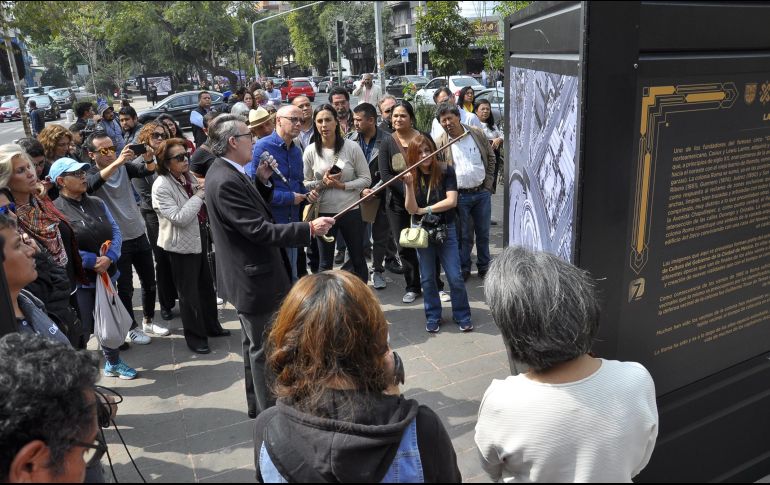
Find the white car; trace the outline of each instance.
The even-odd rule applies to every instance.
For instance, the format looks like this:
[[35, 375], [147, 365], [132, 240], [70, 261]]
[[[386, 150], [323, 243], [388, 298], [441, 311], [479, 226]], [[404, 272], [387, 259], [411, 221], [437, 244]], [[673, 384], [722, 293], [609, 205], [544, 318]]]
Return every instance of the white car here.
[[433, 95], [435, 91], [442, 87], [448, 87], [453, 94], [457, 98], [461, 89], [465, 87], [470, 86], [476, 94], [486, 88], [474, 78], [470, 76], [449, 76], [447, 81], [447, 77], [437, 77], [428, 82], [422, 89], [418, 90], [415, 96], [427, 104], [434, 104]]

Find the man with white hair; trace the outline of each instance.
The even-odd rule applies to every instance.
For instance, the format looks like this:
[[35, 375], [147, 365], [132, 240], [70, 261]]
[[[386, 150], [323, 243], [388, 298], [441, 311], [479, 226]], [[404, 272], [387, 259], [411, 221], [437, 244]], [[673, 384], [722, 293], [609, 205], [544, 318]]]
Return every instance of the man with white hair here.
[[281, 301], [291, 288], [291, 269], [285, 248], [310, 245], [312, 237], [326, 235], [334, 223], [334, 218], [323, 217], [307, 222], [276, 223], [270, 206], [275, 186], [270, 181], [273, 171], [270, 163], [262, 162], [255, 168], [256, 184], [246, 175], [245, 166], [251, 162], [252, 154], [251, 132], [244, 118], [229, 114], [220, 116], [209, 130], [209, 146], [217, 158], [209, 169], [206, 179], [206, 201], [214, 242], [217, 249], [217, 288], [221, 297], [233, 304], [241, 321], [248, 413], [253, 419], [260, 412], [275, 403], [265, 377], [265, 355], [261, 341], [266, 327]]
[[364, 103], [369, 103], [375, 106], [377, 106], [382, 96], [380, 87], [373, 84], [373, 74], [367, 73], [362, 75], [362, 81], [356, 90], [354, 90], [352, 94], [359, 97], [359, 104]]

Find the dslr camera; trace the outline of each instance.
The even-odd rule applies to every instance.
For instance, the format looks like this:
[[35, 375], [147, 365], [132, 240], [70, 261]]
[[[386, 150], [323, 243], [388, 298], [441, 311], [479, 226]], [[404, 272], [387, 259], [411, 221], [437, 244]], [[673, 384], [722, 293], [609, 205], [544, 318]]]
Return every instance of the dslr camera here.
[[425, 214], [422, 219], [422, 226], [427, 232], [430, 241], [438, 245], [442, 245], [447, 239], [447, 229], [446, 224], [442, 223], [441, 216], [434, 214]]

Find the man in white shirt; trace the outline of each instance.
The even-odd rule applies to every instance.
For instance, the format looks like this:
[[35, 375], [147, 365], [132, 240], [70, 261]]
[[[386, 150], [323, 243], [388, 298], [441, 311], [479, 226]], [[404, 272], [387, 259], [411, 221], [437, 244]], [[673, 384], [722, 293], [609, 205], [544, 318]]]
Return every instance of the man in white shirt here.
[[371, 103], [374, 107], [378, 105], [382, 95], [380, 87], [373, 84], [373, 79], [372, 74], [367, 73], [362, 76], [362, 83], [352, 92], [353, 96], [358, 96], [359, 98], [358, 104], [365, 103]]
[[[448, 87], [442, 87], [434, 92], [433, 99], [437, 106], [439, 106], [444, 103], [455, 104], [455, 99]], [[464, 109], [459, 109], [460, 115], [459, 122], [464, 125], [475, 127], [483, 131], [483, 126], [475, 114], [466, 112]], [[436, 140], [445, 132], [438, 120], [438, 117], [433, 120], [430, 134], [433, 139]]]
[[273, 104], [277, 109], [281, 107], [282, 99], [281, 91], [273, 86], [275, 85], [272, 80], [267, 80], [265, 84], [265, 91], [268, 96], [269, 102]]
[[485, 276], [490, 264], [489, 235], [491, 220], [491, 196], [495, 189], [494, 176], [495, 154], [482, 130], [462, 124], [460, 120], [462, 111], [454, 103], [443, 103], [438, 106], [437, 116], [443, 129], [436, 142], [439, 149], [469, 130], [470, 134], [452, 145], [448, 151], [444, 151], [445, 162], [453, 166], [456, 174], [459, 195], [457, 206], [458, 220], [460, 228], [460, 254], [462, 274], [465, 280], [470, 276], [471, 266], [471, 252], [474, 233], [476, 241], [478, 274], [481, 279]]

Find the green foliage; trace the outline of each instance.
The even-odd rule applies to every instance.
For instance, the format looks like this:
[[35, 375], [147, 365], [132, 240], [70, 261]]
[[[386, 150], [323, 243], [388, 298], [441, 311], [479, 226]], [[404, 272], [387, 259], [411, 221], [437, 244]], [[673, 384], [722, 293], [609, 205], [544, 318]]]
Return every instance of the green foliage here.
[[257, 49], [261, 51], [262, 55], [262, 65], [266, 67], [268, 72], [273, 72], [279, 67], [278, 62], [279, 58], [290, 55], [293, 51], [291, 44], [289, 29], [285, 20], [281, 18], [277, 18], [260, 23], [256, 25], [256, 41]]
[[[292, 46], [294, 50], [297, 64], [306, 68], [312, 66], [318, 67], [320, 71], [325, 73], [328, 68], [328, 54], [327, 41], [322, 31], [318, 21], [316, 21], [328, 6], [328, 2], [293, 12], [286, 15], [285, 22], [289, 31]], [[310, 2], [292, 2], [293, 9]]]
[[426, 8], [422, 8], [415, 25], [416, 34], [424, 44], [432, 44], [435, 48], [428, 53], [432, 64], [438, 75], [450, 75], [462, 69], [465, 60], [469, 54], [468, 48], [471, 43], [471, 25], [469, 21], [461, 16], [458, 2], [454, 1], [440, 2], [428, 2]]
[[[477, 40], [479, 45], [487, 50], [487, 55], [485, 61], [485, 68], [494, 71], [504, 68], [505, 60], [505, 53], [504, 40], [498, 36], [494, 35], [485, 35]], [[526, 7], [533, 2], [529, 1], [501, 1], [495, 6], [493, 10], [495, 14], [500, 16], [503, 21], [508, 16]]]
[[64, 87], [69, 86], [69, 82], [67, 77], [64, 71], [59, 67], [48, 68], [41, 76], [41, 81], [42, 85], [52, 85], [58, 87]]
[[[336, 56], [336, 20], [341, 19], [346, 23], [346, 37], [341, 46], [342, 55], [353, 63], [354, 72], [373, 72], [376, 68], [376, 44], [374, 10], [372, 2], [363, 2], [344, 1], [340, 2], [332, 2], [319, 17], [318, 21], [325, 36], [327, 44], [332, 46], [333, 55]], [[383, 10], [383, 38], [387, 39], [393, 27], [390, 21], [391, 9], [386, 6]]]
[[503, 19], [516, 12], [526, 7], [532, 3], [531, 1], [501, 1], [493, 8], [494, 13], [498, 15]]
[[420, 99], [414, 104], [415, 118], [415, 128], [426, 133], [430, 133], [432, 126], [433, 119], [435, 118], [436, 112], [436, 106], [425, 103]]

